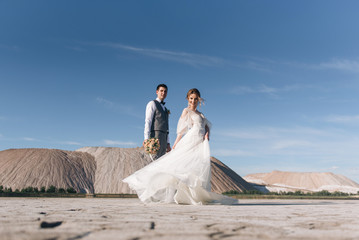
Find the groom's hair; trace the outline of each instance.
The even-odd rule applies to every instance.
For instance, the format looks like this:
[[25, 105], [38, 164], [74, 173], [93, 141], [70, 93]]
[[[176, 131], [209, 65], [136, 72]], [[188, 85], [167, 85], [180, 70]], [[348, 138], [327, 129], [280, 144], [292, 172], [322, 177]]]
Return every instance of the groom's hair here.
[[158, 85], [156, 90], [159, 90], [160, 86], [161, 87], [167, 88], [165, 89], [168, 90], [168, 87], [164, 84], [160, 84]]

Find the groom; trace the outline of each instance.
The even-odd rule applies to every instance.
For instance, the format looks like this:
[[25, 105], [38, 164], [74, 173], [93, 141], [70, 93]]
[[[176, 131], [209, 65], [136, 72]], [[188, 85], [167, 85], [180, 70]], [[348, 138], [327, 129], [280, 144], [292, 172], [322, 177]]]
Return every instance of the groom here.
[[157, 98], [155, 100], [151, 101], [147, 104], [146, 111], [145, 124], [144, 135], [144, 139], [155, 138], [159, 139], [160, 144], [160, 148], [155, 158], [159, 158], [167, 152], [171, 151], [169, 140], [169, 129], [168, 118], [169, 112], [165, 106], [164, 98], [166, 99], [168, 87], [164, 84], [158, 84], [156, 91]]

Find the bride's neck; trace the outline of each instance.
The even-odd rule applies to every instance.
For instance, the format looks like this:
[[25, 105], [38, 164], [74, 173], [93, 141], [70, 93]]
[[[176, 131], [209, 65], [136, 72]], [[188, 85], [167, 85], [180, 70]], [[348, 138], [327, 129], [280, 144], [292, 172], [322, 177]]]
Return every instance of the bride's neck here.
[[193, 110], [191, 111], [196, 111], [197, 110], [196, 106], [195, 108], [189, 106], [188, 109]]

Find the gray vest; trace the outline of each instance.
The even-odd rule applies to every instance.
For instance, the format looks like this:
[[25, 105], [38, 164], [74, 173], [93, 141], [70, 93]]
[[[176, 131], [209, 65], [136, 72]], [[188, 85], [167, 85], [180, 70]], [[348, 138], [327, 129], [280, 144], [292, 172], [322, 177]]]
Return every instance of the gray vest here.
[[155, 106], [156, 104], [156, 109], [154, 113], [153, 120], [152, 118], [151, 132], [156, 131], [161, 131], [167, 133], [169, 129], [167, 109], [165, 107], [165, 112], [162, 108], [161, 104], [156, 100], [154, 100]]

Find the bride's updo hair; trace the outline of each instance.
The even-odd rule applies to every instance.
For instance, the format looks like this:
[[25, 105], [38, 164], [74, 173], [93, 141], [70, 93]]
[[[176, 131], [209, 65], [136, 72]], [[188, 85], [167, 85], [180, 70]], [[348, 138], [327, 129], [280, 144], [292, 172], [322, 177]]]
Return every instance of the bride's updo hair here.
[[186, 99], [188, 99], [191, 94], [196, 94], [200, 99], [200, 93], [198, 89], [194, 88], [193, 88], [188, 91]]
[[198, 89], [197, 88], [193, 88], [188, 91], [186, 99], [188, 100], [190, 95], [192, 94], [196, 94], [198, 96], [199, 100], [199, 105], [202, 106], [200, 105], [204, 104], [204, 100], [205, 99], [201, 98], [201, 95]]

